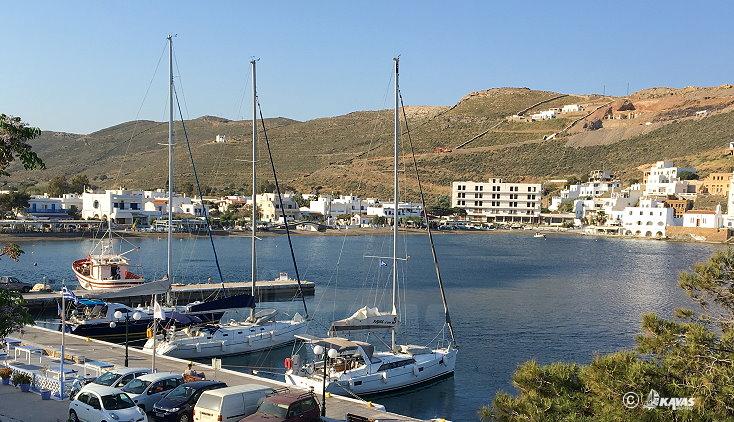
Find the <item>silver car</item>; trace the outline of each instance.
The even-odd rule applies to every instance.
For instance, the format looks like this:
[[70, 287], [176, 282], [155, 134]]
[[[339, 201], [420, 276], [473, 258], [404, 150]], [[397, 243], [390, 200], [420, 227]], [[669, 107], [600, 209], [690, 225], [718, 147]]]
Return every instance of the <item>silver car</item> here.
[[27, 293], [31, 291], [32, 285], [21, 281], [15, 277], [7, 276], [0, 276], [0, 289], [20, 291], [20, 292]]
[[136, 405], [145, 411], [149, 411], [153, 409], [153, 405], [157, 403], [163, 396], [184, 382], [183, 375], [169, 372], [167, 373], [156, 373], [143, 375], [128, 382], [122, 389], [134, 401]]

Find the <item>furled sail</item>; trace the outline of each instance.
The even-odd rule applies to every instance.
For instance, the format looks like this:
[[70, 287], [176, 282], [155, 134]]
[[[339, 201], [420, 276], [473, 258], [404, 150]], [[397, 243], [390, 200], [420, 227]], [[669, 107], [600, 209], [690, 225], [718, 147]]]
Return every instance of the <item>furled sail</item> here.
[[388, 312], [380, 312], [377, 307], [364, 307], [356, 311], [351, 317], [332, 322], [329, 332], [333, 333], [349, 331], [370, 331], [395, 328], [398, 324], [398, 315]]
[[188, 315], [216, 312], [222, 312], [233, 309], [248, 308], [254, 308], [256, 302], [254, 296], [247, 294], [241, 294], [209, 301], [188, 305]]

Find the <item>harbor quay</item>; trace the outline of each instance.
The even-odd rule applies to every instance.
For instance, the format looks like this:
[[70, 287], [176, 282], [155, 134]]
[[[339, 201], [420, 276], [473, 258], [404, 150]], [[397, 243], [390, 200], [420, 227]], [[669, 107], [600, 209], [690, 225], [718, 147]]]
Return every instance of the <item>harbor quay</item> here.
[[[224, 286], [229, 295], [234, 295], [246, 293], [250, 294], [252, 286], [250, 282], [235, 282], [213, 283], [199, 283], [180, 285], [171, 285], [172, 294], [179, 303], [190, 303], [204, 300]], [[255, 287], [255, 297], [260, 301], [267, 302], [290, 300], [298, 296], [298, 281], [290, 279], [275, 279], [277, 280], [257, 281]], [[37, 314], [52, 315], [57, 313], [57, 305], [60, 296], [58, 292], [45, 292], [41, 293], [25, 293], [23, 296], [30, 311]], [[104, 300], [125, 304], [132, 307], [150, 302], [150, 295], [137, 295], [127, 296], [121, 292], [119, 297], [112, 292], [105, 292]], [[315, 283], [308, 281], [301, 281], [301, 290], [305, 296], [313, 296], [315, 291]], [[74, 292], [79, 297], [96, 298], [95, 293], [80, 289]]]
[[[60, 346], [62, 336], [60, 332], [36, 326], [25, 326], [22, 332], [11, 333], [9, 352], [0, 358], [0, 365], [31, 374], [35, 378], [48, 378], [49, 373], [59, 366], [58, 361]], [[64, 337], [65, 348], [64, 352], [65, 358], [66, 388], [70, 388], [73, 378], [79, 373], [86, 373], [89, 367], [97, 367], [108, 365], [123, 366], [125, 355], [125, 346], [69, 334]], [[353, 398], [326, 394], [326, 416], [328, 420], [389, 421], [419, 421], [417, 419], [389, 412], [382, 405]], [[288, 387], [285, 383], [271, 379], [226, 369], [215, 369], [210, 365], [197, 363], [194, 369], [204, 373], [207, 379], [214, 379], [225, 382], [230, 386], [249, 384], [258, 384], [276, 389]], [[165, 356], [155, 356], [155, 371], [181, 373], [187, 369], [188, 361]], [[129, 352], [129, 367], [152, 367], [152, 353], [130, 347]], [[66, 420], [66, 406], [63, 414], [48, 415], [49, 412], [59, 412], [58, 400], [49, 400], [48, 410], [42, 409], [47, 401], [39, 401], [32, 406], [39, 406], [36, 410], [44, 414], [44, 421]], [[0, 420], [4, 420], [3, 415], [7, 413], [6, 407], [9, 403], [2, 401], [0, 405]], [[2, 388], [0, 394], [6, 393], [7, 388]]]

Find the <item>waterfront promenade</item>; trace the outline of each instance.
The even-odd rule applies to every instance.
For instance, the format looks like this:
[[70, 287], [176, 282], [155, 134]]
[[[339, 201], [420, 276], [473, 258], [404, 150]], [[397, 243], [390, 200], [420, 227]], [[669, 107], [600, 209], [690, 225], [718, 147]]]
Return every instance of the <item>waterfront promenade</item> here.
[[[345, 420], [347, 413], [360, 416], [370, 420], [391, 421], [418, 421], [416, 419], [384, 411], [382, 406], [357, 399], [338, 396], [332, 396], [326, 398], [327, 417], [339, 420]], [[65, 353], [67, 357], [78, 357], [82, 356], [87, 360], [99, 360], [119, 365], [123, 364], [125, 350], [124, 346], [73, 335], [67, 334], [65, 340]], [[26, 326], [23, 333], [14, 333], [10, 335], [22, 340], [23, 344], [28, 344], [50, 349], [58, 350], [61, 342], [61, 332], [33, 326]], [[226, 382], [229, 386], [251, 383], [261, 384], [275, 388], [283, 388], [286, 384], [274, 380], [225, 369], [216, 371], [216, 379]], [[188, 362], [184, 360], [161, 356], [156, 356], [156, 367], [159, 372], [173, 372], [180, 373], [184, 371]], [[129, 366], [134, 367], [150, 367], [152, 358], [150, 353], [141, 350], [130, 348]], [[206, 374], [207, 379], [215, 379], [215, 372], [211, 366], [203, 364], [196, 364], [195, 369]], [[60, 420], [64, 420], [65, 415], [59, 415]]]

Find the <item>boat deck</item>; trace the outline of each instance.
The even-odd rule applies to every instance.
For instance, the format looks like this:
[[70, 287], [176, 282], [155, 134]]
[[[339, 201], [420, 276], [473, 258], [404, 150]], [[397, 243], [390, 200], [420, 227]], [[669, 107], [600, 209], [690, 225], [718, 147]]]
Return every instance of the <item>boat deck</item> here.
[[[255, 297], [261, 302], [273, 301], [287, 301], [296, 297], [298, 290], [298, 282], [294, 280], [278, 280], [256, 281]], [[194, 283], [196, 284], [172, 285], [172, 292], [178, 303], [182, 304], [205, 299], [221, 288], [221, 283]], [[44, 292], [42, 293], [27, 293], [23, 294], [30, 310], [36, 314], [57, 314], [57, 303], [60, 299], [60, 292]], [[151, 301], [149, 296], [122, 296], [106, 299], [134, 307], [139, 304], [147, 304]], [[242, 282], [225, 282], [225, 287], [229, 294], [249, 293], [251, 288], [251, 282], [240, 281]], [[315, 291], [315, 283], [308, 281], [301, 281], [302, 289], [305, 296], [313, 296]], [[81, 289], [73, 291], [79, 297], [91, 296], [92, 292]]]
[[[381, 406], [355, 399], [337, 396], [331, 396], [326, 398], [327, 417], [339, 420], [345, 420], [347, 413], [372, 420], [389, 421], [418, 421], [418, 419], [387, 412], [381, 409]], [[124, 361], [124, 346], [67, 334], [65, 340], [65, 355], [77, 357], [82, 356], [87, 360], [97, 360], [122, 365]], [[61, 333], [43, 328], [31, 326], [26, 326], [23, 333], [14, 333], [10, 335], [21, 340], [23, 344], [33, 345], [38, 347], [58, 350], [61, 342]], [[287, 384], [269, 379], [225, 369], [217, 371], [216, 379], [226, 382], [229, 386], [251, 383], [255, 383], [277, 388], [283, 388]], [[158, 371], [183, 372], [186, 368], [188, 361], [162, 356], [156, 356], [156, 366]], [[147, 367], [151, 365], [151, 353], [130, 347], [129, 352], [130, 367]], [[203, 371], [208, 379], [214, 379], [214, 371], [211, 366], [197, 363], [195, 369], [199, 371]]]

